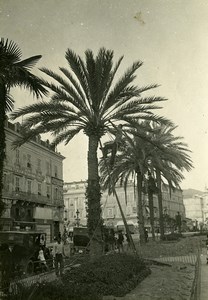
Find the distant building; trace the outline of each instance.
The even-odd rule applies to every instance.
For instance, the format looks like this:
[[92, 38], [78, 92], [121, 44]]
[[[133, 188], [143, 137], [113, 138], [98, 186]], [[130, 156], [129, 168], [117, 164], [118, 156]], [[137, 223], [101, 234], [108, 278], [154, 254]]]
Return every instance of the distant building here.
[[[86, 186], [86, 182], [82, 181], [78, 181], [76, 182], [70, 182], [64, 184], [64, 193], [65, 215], [65, 219], [68, 224], [72, 226], [78, 224], [76, 223], [85, 225], [87, 221], [86, 215], [85, 192]], [[133, 223], [137, 226], [138, 219], [137, 218], [137, 198], [133, 182], [130, 182], [127, 189], [127, 199], [125, 199], [125, 195], [124, 188], [119, 186], [116, 187], [117, 194], [127, 221]], [[183, 219], [185, 217], [185, 210], [183, 202], [182, 191], [178, 189], [176, 189], [170, 193], [169, 188], [164, 184], [162, 190], [163, 200], [163, 204], [164, 214], [167, 214], [174, 219], [178, 211], [179, 211]], [[115, 197], [112, 195], [109, 196], [105, 190], [102, 195], [101, 203], [102, 207], [102, 214], [105, 224], [112, 226], [116, 226], [122, 219], [120, 211]], [[145, 222], [145, 226], [150, 227], [149, 216], [149, 211], [148, 200], [147, 195], [143, 195], [144, 209]], [[154, 195], [155, 224], [155, 225], [159, 227], [159, 221], [158, 200], [156, 195]], [[78, 219], [77, 216], [77, 211], [78, 213]]]
[[200, 224], [204, 226], [208, 227], [208, 191], [206, 188], [204, 192], [193, 190], [185, 190], [184, 193], [184, 203], [186, 215], [186, 217], [192, 219], [195, 223], [195, 225], [199, 230]]
[[46, 231], [48, 241], [51, 241], [54, 235], [57, 235], [63, 222], [63, 210], [64, 206], [63, 195], [63, 170], [62, 166], [64, 157], [59, 153], [56, 152], [54, 147], [48, 141], [44, 142], [39, 136], [21, 146], [21, 147], [14, 149], [12, 145], [15, 140], [21, 133], [21, 127], [19, 123], [13, 124], [7, 121], [5, 125], [6, 139], [6, 159], [4, 165], [3, 192], [3, 200], [6, 204], [6, 210], [0, 220], [0, 225], [2, 230], [12, 230], [16, 229], [25, 230], [29, 230], [34, 229]]

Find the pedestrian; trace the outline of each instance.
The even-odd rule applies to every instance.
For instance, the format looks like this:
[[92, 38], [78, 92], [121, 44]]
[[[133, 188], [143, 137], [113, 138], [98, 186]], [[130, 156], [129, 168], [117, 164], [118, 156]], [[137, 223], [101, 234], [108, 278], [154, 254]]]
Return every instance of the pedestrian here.
[[118, 237], [117, 242], [119, 254], [121, 251], [124, 252], [123, 245], [124, 237], [122, 232], [121, 229], [118, 233]]
[[127, 249], [128, 252], [131, 248], [130, 238], [128, 234], [126, 233]]
[[9, 291], [10, 284], [11, 280], [12, 270], [12, 255], [10, 250], [8, 244], [2, 244], [0, 248], [0, 257], [1, 269], [2, 287], [3, 291], [7, 294]]
[[64, 247], [62, 242], [60, 238], [58, 238], [54, 245], [53, 252], [54, 259], [55, 271], [56, 275], [58, 276], [60, 275], [61, 277], [63, 273], [64, 263], [63, 256], [64, 258]]
[[109, 233], [108, 237], [109, 251], [114, 251], [115, 249], [115, 233], [113, 228], [111, 228]]
[[146, 228], [144, 234], [145, 232], [145, 242], [148, 242], [148, 230]]
[[206, 245], [206, 259], [208, 265], [208, 235], [207, 233], [207, 237], [205, 241]]
[[43, 269], [44, 271], [48, 271], [49, 269], [46, 263], [45, 257], [44, 254], [43, 248], [41, 245], [39, 250], [38, 257], [38, 258], [40, 262], [41, 267], [41, 271]]

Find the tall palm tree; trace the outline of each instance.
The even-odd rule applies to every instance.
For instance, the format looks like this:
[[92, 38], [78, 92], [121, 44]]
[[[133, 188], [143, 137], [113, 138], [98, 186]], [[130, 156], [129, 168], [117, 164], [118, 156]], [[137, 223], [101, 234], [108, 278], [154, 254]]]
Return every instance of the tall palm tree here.
[[[131, 135], [127, 135], [117, 156], [115, 165], [111, 175], [114, 186], [118, 180], [119, 182], [124, 185], [125, 192], [129, 178], [136, 177], [137, 181], [138, 213], [141, 241], [144, 241], [143, 233], [144, 229], [143, 205], [142, 200], [142, 185], [144, 185], [145, 189], [148, 194], [150, 214], [150, 221], [153, 237], [154, 240], [154, 214], [153, 193], [158, 195], [159, 218], [161, 238], [163, 239], [164, 235], [163, 213], [162, 200], [162, 178], [168, 182], [170, 189], [174, 187], [179, 187], [179, 184], [184, 178], [181, 172], [185, 170], [189, 171], [192, 167], [192, 162], [187, 152], [189, 152], [186, 144], [181, 142], [181, 137], [175, 137], [172, 133], [175, 127], [165, 126], [156, 124], [152, 127], [149, 122], [145, 122], [144, 125], [146, 130], [142, 133], [141, 128], [135, 128], [130, 131]], [[110, 182], [104, 161], [101, 161], [101, 168], [102, 180], [104, 188], [108, 187]], [[148, 175], [148, 179], [146, 178], [146, 174]]]
[[109, 174], [106, 164], [110, 163], [110, 158], [107, 160], [102, 159], [100, 163], [101, 177], [101, 182], [104, 190], [108, 188], [110, 193], [113, 192], [112, 184], [114, 187], [118, 181], [120, 185], [124, 187], [125, 195], [127, 195], [128, 184], [129, 180], [133, 178], [135, 183], [136, 190], [137, 196], [137, 212], [139, 228], [140, 239], [140, 243], [145, 243], [144, 216], [144, 205], [142, 197], [143, 191], [143, 187], [145, 179], [145, 175], [148, 171], [146, 160], [146, 154], [145, 147], [146, 141], [139, 137], [130, 135], [126, 132], [123, 138], [122, 145], [119, 150], [120, 150], [116, 157], [114, 167], [112, 170], [111, 174]]
[[21, 61], [22, 54], [20, 48], [12, 41], [4, 40], [3, 37], [0, 41], [0, 133], [1, 131], [0, 138], [0, 216], [2, 215], [4, 208], [4, 204], [2, 200], [3, 178], [3, 167], [5, 156], [5, 149], [6, 145], [5, 140], [5, 132], [4, 128], [6, 117], [6, 113], [13, 109], [14, 100], [10, 93], [10, 88], [18, 86], [23, 87], [27, 89], [31, 92], [38, 98], [40, 97], [42, 93], [45, 94], [46, 90], [41, 84], [40, 79], [31, 73], [30, 74], [30, 70], [41, 57], [40, 55], [34, 56]]
[[52, 78], [53, 83], [44, 81], [45, 86], [52, 92], [51, 99], [40, 103], [34, 104], [18, 110], [13, 115], [13, 119], [24, 115], [33, 114], [26, 118], [23, 124], [25, 131], [24, 137], [17, 142], [18, 145], [38, 134], [46, 132], [50, 132], [55, 136], [53, 143], [56, 145], [64, 141], [66, 145], [77, 134], [82, 130], [88, 137], [88, 183], [86, 194], [88, 209], [88, 227], [91, 238], [92, 236], [91, 247], [92, 254], [100, 253], [101, 247], [99, 241], [101, 235], [100, 230], [101, 209], [100, 202], [101, 196], [99, 178], [97, 152], [99, 140], [109, 131], [113, 129], [111, 124], [119, 124], [116, 122], [121, 122], [127, 124], [132, 124], [140, 119], [148, 120], [152, 119], [156, 121], [166, 119], [153, 115], [152, 110], [160, 107], [155, 104], [166, 99], [159, 97], [141, 97], [141, 93], [157, 87], [157, 85], [149, 85], [140, 88], [132, 84], [136, 76], [135, 73], [142, 64], [141, 60], [136, 62], [114, 83], [114, 78], [123, 58], [122, 56], [114, 66], [113, 63], [113, 51], [101, 47], [96, 57], [90, 49], [85, 52], [85, 60], [68, 48], [66, 52], [65, 57], [69, 66], [69, 70], [60, 66], [61, 75], [42, 67], [41, 71]]
[[[149, 138], [153, 144], [157, 143], [157, 147], [153, 148], [149, 147], [149, 152], [147, 152], [149, 162], [152, 175], [157, 183], [157, 190], [159, 213], [159, 219], [161, 238], [162, 240], [164, 237], [163, 210], [162, 201], [162, 182], [164, 178], [167, 183], [168, 181], [170, 192], [173, 187], [180, 188], [180, 183], [184, 178], [182, 174], [183, 170], [190, 171], [193, 167], [191, 159], [188, 153], [190, 152], [187, 145], [182, 141], [182, 137], [174, 136], [173, 132], [176, 127], [173, 127], [156, 124], [155, 123], [151, 124], [149, 122], [149, 131], [151, 131]], [[153, 131], [150, 130], [152, 125]], [[148, 126], [147, 121], [146, 124]]]

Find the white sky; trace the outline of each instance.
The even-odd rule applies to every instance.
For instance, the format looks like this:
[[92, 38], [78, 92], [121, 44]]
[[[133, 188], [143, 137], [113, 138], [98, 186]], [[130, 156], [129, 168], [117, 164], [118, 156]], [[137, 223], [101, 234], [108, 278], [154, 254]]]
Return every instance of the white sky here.
[[[152, 95], [156, 94], [169, 99], [163, 104], [164, 108], [156, 113], [171, 118], [178, 127], [176, 134], [183, 136], [192, 151], [192, 157], [195, 167], [190, 173], [185, 174], [186, 178], [182, 184], [182, 188], [194, 188], [203, 190], [208, 181], [208, 144], [207, 139], [208, 121], [208, 4], [205, 0], [67, 0], [0, 0], [0, 36], [14, 40], [22, 50], [24, 58], [39, 54], [43, 56], [37, 67], [46, 67], [55, 71], [61, 66], [68, 67], [64, 57], [66, 49], [70, 48], [82, 56], [87, 47], [96, 52], [102, 46], [115, 50], [115, 61], [124, 54], [124, 60], [119, 75], [134, 61], [141, 60], [145, 63], [137, 72], [137, 78], [135, 82], [139, 85], [157, 83], [161, 85], [157, 90], [152, 91]], [[64, 162], [64, 181], [84, 180], [87, 178], [87, 138], [81, 134], [67, 146], [59, 145], [59, 151], [67, 158]], [[14, 89], [12, 93], [16, 102], [16, 108], [21, 106], [30, 104], [34, 101], [27, 91]], [[33, 70], [41, 76], [41, 72]]]

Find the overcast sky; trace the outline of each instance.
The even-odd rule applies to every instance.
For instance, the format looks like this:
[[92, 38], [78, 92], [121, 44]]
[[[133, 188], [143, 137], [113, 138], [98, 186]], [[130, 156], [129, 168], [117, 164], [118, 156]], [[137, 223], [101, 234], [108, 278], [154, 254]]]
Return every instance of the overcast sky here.
[[[201, 0], [79, 0], [0, 0], [0, 32], [1, 36], [15, 41], [22, 50], [23, 58], [39, 54], [43, 56], [34, 70], [38, 75], [42, 76], [41, 72], [35, 70], [39, 67], [46, 67], [55, 71], [61, 66], [68, 67], [64, 57], [67, 48], [71, 48], [81, 56], [88, 47], [96, 53], [101, 46], [114, 50], [115, 56], [115, 61], [123, 54], [124, 58], [119, 75], [136, 60], [141, 60], [145, 63], [137, 72], [137, 78], [135, 82], [139, 85], [157, 83], [161, 86], [151, 93], [169, 98], [164, 104], [164, 108], [156, 113], [169, 117], [178, 126], [176, 134], [184, 137], [184, 141], [188, 143], [189, 147], [193, 152], [191, 156], [195, 167], [190, 173], [185, 174], [186, 178], [181, 184], [182, 188], [194, 188], [203, 190], [208, 183], [208, 144], [207, 139], [208, 121], [208, 2]], [[60, 145], [59, 150], [66, 158], [64, 162], [64, 181], [84, 180], [87, 178], [87, 138], [81, 134], [67, 146]], [[27, 91], [14, 89], [12, 93], [16, 102], [16, 108], [28, 104], [34, 101]]]

